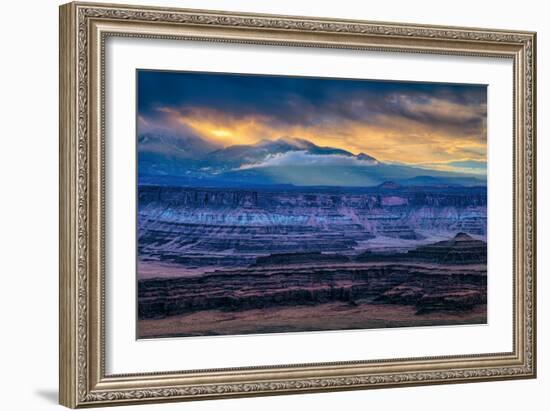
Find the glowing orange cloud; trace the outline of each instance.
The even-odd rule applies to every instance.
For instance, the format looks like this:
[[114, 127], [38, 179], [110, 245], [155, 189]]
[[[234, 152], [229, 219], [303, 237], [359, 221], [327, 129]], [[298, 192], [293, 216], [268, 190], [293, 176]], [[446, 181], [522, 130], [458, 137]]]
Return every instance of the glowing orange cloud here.
[[[468, 134], [461, 131], [460, 125], [452, 132], [447, 128], [394, 115], [378, 115], [375, 122], [344, 120], [332, 123], [308, 126], [300, 125], [288, 125], [268, 116], [253, 114], [233, 116], [212, 109], [202, 108], [189, 108], [182, 112], [168, 108], [158, 109], [169, 116], [171, 123], [183, 125], [191, 129], [203, 138], [226, 146], [238, 144], [252, 144], [265, 139], [275, 139], [285, 136], [303, 138], [321, 146], [329, 146], [341, 148], [354, 153], [364, 152], [382, 161], [412, 164], [441, 163], [439, 167], [444, 170], [447, 166], [443, 163], [465, 159], [486, 160], [485, 126], [476, 134]], [[429, 105], [440, 115], [455, 115], [458, 123], [462, 119], [466, 120], [472, 116], [471, 109], [442, 101], [436, 101]], [[415, 110], [428, 110], [427, 106]]]

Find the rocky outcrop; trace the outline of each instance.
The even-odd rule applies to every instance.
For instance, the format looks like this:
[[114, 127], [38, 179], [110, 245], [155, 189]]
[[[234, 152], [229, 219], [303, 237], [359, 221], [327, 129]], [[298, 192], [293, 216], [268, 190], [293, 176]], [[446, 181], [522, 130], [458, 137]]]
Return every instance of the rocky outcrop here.
[[441, 241], [434, 244], [419, 247], [413, 250], [407, 251], [407, 257], [424, 261], [428, 261], [440, 263], [454, 264], [477, 263], [486, 263], [487, 259], [487, 245], [484, 241], [477, 240], [465, 233], [458, 233], [453, 239], [445, 241]]
[[361, 262], [405, 261], [428, 262], [442, 264], [485, 264], [487, 261], [487, 244], [483, 241], [475, 239], [464, 233], [458, 233], [454, 238], [432, 244], [421, 246], [403, 253], [395, 253], [373, 252], [368, 250], [358, 255], [355, 260]]

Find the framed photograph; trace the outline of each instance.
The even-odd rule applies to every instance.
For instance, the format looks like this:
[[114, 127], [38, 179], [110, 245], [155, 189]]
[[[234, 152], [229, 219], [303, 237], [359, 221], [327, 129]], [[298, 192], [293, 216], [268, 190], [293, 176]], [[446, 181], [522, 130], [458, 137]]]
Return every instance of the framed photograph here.
[[536, 376], [535, 100], [536, 35], [532, 32], [464, 28], [83, 3], [70, 3], [60, 7], [60, 404], [70, 407], [203, 399], [527, 378]]

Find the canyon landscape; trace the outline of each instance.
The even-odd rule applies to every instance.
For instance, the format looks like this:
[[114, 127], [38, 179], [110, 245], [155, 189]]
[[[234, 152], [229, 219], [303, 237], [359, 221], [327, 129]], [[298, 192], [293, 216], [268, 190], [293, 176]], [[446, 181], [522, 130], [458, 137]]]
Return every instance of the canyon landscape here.
[[[137, 338], [181, 337], [443, 325], [484, 324], [487, 320], [487, 196], [485, 140], [486, 92], [482, 86], [385, 83], [345, 80], [138, 71]], [[363, 143], [349, 136], [359, 128]], [[385, 127], [388, 131], [384, 139], [375, 133]], [[442, 158], [433, 149], [439, 145]]]

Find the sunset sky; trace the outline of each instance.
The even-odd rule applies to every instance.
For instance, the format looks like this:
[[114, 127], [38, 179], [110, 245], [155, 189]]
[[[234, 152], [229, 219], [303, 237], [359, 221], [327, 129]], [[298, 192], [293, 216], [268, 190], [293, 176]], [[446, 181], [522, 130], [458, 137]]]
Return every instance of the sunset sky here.
[[149, 71], [139, 70], [138, 75], [138, 133], [152, 132], [159, 130], [177, 136], [194, 135], [220, 146], [257, 143], [262, 140], [289, 137], [306, 139], [318, 145], [341, 148], [356, 154], [363, 152], [381, 161], [401, 163], [435, 169], [486, 174], [486, 118], [487, 108], [486, 85], [463, 85], [292, 77]]

